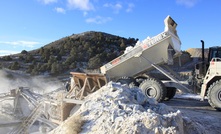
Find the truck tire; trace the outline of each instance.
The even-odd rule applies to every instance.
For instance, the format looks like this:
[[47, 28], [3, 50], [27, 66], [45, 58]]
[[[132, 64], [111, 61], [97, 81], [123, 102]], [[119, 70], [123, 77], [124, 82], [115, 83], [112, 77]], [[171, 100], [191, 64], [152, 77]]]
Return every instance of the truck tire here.
[[156, 101], [160, 102], [164, 100], [166, 96], [167, 92], [167, 91], [163, 83], [160, 81], [154, 78], [149, 77], [141, 83], [139, 87], [146, 96], [152, 98], [156, 99]]
[[135, 84], [138, 88], [139, 86], [143, 81], [147, 79], [147, 77], [143, 76], [139, 76], [135, 78]]
[[167, 87], [166, 90], [167, 88], [167, 93], [165, 99], [163, 100], [168, 101], [174, 97], [176, 93], [176, 88], [172, 87]]
[[209, 104], [214, 108], [219, 111], [221, 111], [221, 80], [218, 80], [216, 81], [212, 84], [211, 85], [208, 90], [207, 95]]

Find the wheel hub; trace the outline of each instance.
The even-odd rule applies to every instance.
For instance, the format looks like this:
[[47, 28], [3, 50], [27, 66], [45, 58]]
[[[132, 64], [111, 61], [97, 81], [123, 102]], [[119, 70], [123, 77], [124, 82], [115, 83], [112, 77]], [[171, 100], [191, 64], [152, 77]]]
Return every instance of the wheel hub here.
[[157, 93], [156, 89], [153, 87], [148, 87], [145, 92], [146, 95], [151, 97], [155, 97]]
[[218, 100], [221, 101], [221, 91], [219, 91], [218, 94]]

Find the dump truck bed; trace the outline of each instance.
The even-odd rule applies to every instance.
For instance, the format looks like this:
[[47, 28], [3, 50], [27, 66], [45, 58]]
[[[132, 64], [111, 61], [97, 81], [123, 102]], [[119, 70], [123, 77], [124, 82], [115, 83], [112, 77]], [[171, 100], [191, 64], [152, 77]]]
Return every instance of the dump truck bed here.
[[143, 43], [134, 47], [126, 53], [118, 57], [106, 64], [100, 68], [102, 74], [104, 74], [110, 79], [116, 79], [120, 77], [125, 76], [132, 77], [149, 70], [152, 68], [152, 64], [159, 64], [164, 63], [173, 64], [173, 60], [174, 56], [178, 55], [180, 52], [181, 43], [178, 36], [176, 32], [176, 28], [177, 24], [175, 22], [172, 18], [168, 16], [164, 21], [165, 25], [165, 31], [151, 38], [145, 43]]

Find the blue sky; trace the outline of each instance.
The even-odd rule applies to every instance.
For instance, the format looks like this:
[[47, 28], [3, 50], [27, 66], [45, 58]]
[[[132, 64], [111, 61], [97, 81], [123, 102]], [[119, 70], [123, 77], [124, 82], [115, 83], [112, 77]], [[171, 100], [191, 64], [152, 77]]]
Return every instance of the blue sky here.
[[185, 50], [189, 48], [197, 48], [201, 47], [200, 39], [204, 39], [206, 47], [221, 45], [221, 0], [0, 0], [0, 55], [12, 54], [21, 52], [23, 50], [31, 50], [39, 48], [51, 42], [70, 35], [90, 31], [99, 31], [121, 36], [127, 38], [132, 37], [142, 40], [149, 36], [151, 37], [163, 31], [164, 29], [164, 24], [163, 20], [169, 15], [178, 23], [177, 31], [182, 43], [182, 50]]

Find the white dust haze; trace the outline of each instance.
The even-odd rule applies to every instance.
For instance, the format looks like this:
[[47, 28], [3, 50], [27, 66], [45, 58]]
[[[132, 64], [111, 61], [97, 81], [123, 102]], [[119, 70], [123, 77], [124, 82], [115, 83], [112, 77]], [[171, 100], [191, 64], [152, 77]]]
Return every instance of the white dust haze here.
[[53, 78], [48, 79], [43, 77], [38, 76], [34, 77], [22, 74], [11, 72], [6, 71], [4, 70], [0, 70], [0, 93], [4, 93], [8, 92], [12, 89], [16, 89], [20, 87], [27, 87], [36, 92], [41, 94], [43, 93], [47, 93], [51, 91], [55, 90], [62, 87], [63, 83], [57, 80], [56, 78], [52, 79]]

